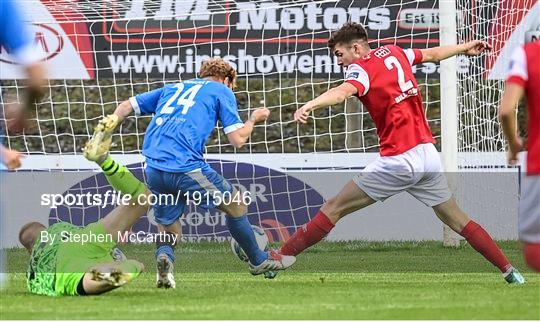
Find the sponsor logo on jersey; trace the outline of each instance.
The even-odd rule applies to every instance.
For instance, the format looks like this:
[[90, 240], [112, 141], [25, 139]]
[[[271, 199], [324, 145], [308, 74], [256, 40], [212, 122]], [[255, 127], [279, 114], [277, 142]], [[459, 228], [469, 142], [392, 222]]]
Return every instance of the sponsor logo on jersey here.
[[401, 94], [397, 97], [395, 98], [395, 102], [398, 103], [399, 103], [408, 98], [412, 96], [417, 96], [418, 94], [418, 90], [417, 88], [413, 88], [409, 90], [408, 91]]
[[360, 75], [360, 73], [358, 72], [350, 72], [349, 74], [348, 72], [347, 79], [358, 79]]

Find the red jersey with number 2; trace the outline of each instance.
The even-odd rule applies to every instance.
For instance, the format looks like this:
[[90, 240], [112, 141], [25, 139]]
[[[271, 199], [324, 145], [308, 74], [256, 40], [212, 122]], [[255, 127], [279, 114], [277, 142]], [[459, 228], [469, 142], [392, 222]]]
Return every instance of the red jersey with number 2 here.
[[403, 153], [422, 143], [436, 143], [429, 128], [424, 112], [422, 100], [411, 66], [418, 64], [422, 61], [422, 54], [420, 50], [414, 49], [403, 49], [397, 46], [389, 45], [374, 49], [367, 55], [350, 65], [346, 72], [345, 81], [355, 86], [358, 91], [357, 95], [369, 112], [377, 128], [377, 133], [380, 140], [380, 155], [385, 156], [391, 156]]

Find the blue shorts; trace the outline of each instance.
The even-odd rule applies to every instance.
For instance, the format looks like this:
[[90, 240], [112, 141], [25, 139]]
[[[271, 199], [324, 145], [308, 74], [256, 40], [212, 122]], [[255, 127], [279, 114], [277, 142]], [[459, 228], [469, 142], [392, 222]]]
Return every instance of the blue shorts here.
[[169, 225], [177, 221], [184, 212], [188, 198], [198, 206], [207, 209], [215, 208], [220, 205], [216, 203], [214, 197], [222, 194], [226, 192], [232, 193], [235, 189], [227, 180], [215, 171], [207, 164], [203, 168], [188, 172], [182, 173], [167, 172], [147, 166], [145, 171], [147, 184], [153, 194], [159, 197], [165, 195], [172, 196], [173, 202], [170, 202], [171, 198], [162, 198], [162, 200], [153, 206], [154, 210], [154, 216], [157, 223], [164, 225]]

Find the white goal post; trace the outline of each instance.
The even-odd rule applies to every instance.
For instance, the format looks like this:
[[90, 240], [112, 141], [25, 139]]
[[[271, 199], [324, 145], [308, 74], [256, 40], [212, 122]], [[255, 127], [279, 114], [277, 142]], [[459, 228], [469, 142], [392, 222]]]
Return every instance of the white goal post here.
[[[440, 63], [441, 113], [441, 147], [443, 166], [447, 174], [447, 180], [452, 191], [455, 192], [456, 188], [456, 183], [454, 175], [458, 170], [458, 126], [457, 81], [457, 61], [456, 57], [452, 57], [445, 60]], [[456, 21], [457, 17], [456, 4], [456, 0], [439, 0], [440, 42], [440, 46], [451, 45], [457, 44], [457, 34]], [[443, 244], [446, 246], [459, 246], [459, 235], [449, 228], [448, 226], [444, 225], [443, 230]]]

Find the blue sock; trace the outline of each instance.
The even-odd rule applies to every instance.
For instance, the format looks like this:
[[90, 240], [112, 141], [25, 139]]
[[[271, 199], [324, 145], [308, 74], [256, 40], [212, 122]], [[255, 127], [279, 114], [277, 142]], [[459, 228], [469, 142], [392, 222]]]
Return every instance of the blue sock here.
[[175, 259], [174, 251], [171, 245], [160, 245], [156, 250], [155, 254], [156, 258], [161, 254], [166, 254], [173, 263], [175, 260]]
[[259, 265], [268, 258], [267, 253], [263, 251], [259, 248], [253, 231], [250, 223], [245, 215], [240, 217], [233, 217], [227, 215], [226, 218], [227, 222], [227, 226], [233, 238], [237, 241], [240, 246], [244, 251], [248, 257], [251, 264], [255, 265]]

